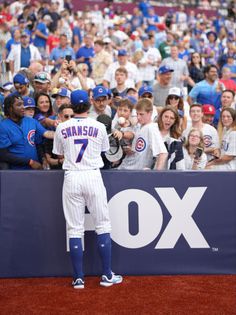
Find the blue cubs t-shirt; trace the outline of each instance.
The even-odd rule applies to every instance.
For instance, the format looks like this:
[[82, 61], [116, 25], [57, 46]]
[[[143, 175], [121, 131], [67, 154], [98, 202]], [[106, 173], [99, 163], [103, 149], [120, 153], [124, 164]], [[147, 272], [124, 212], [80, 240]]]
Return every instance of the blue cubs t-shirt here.
[[[37, 142], [39, 141], [35, 139], [40, 139], [47, 130], [37, 121], [35, 119], [28, 117], [23, 117], [19, 124], [16, 123], [10, 119], [5, 119], [0, 122], [0, 148], [7, 148], [9, 152], [13, 154], [17, 157], [21, 157], [38, 161], [38, 157], [36, 147]], [[28, 169], [31, 167], [25, 166], [12, 166], [11, 169]]]

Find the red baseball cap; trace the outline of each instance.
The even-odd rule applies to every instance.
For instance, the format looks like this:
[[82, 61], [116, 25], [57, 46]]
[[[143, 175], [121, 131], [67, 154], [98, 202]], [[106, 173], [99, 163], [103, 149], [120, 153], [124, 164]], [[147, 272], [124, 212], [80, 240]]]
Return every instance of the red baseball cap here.
[[215, 115], [215, 113], [216, 111], [214, 106], [209, 104], [204, 104], [202, 107], [203, 114], [208, 115]]
[[157, 23], [156, 26], [160, 31], [162, 31], [166, 30], [166, 27], [164, 23]]

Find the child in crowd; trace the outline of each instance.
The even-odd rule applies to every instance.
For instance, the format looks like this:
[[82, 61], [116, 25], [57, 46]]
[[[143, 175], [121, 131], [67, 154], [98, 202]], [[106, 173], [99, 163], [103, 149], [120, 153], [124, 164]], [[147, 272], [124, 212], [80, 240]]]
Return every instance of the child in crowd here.
[[131, 101], [127, 98], [120, 101], [119, 105], [117, 109], [117, 113], [115, 117], [112, 122], [112, 130], [113, 136], [119, 140], [123, 150], [123, 157], [125, 156], [126, 150], [127, 148], [131, 147], [132, 141], [134, 137], [136, 127], [132, 122], [132, 111], [134, 107], [134, 106]]
[[157, 124], [152, 122], [153, 105], [151, 99], [144, 98], [139, 100], [136, 106], [137, 118], [139, 125], [139, 127], [135, 134], [134, 139], [132, 143], [132, 147], [126, 151], [126, 155], [118, 169], [140, 170], [153, 168], [157, 170], [161, 170], [165, 168], [165, 165], [167, 157], [167, 151], [159, 131]]
[[24, 115], [25, 117], [29, 117], [33, 118], [35, 114], [35, 100], [33, 98], [26, 96], [24, 98], [23, 96], [24, 110]]

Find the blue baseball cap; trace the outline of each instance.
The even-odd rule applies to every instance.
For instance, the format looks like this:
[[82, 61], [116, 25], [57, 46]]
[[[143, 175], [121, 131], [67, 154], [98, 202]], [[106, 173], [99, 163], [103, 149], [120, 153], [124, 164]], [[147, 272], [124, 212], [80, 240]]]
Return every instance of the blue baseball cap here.
[[59, 88], [61, 89], [57, 89], [59, 90], [51, 95], [52, 98], [56, 98], [58, 96], [66, 97], [70, 98], [71, 97], [71, 93], [68, 89], [64, 88]]
[[125, 49], [121, 49], [119, 50], [118, 51], [118, 56], [126, 56], [127, 55], [127, 51]]
[[71, 96], [70, 97], [71, 103], [73, 106], [80, 105], [84, 103], [88, 103], [89, 101], [89, 99], [88, 92], [84, 90], [75, 90], [71, 92]]
[[25, 108], [34, 107], [35, 107], [35, 100], [33, 98], [29, 97], [25, 96], [27, 97], [23, 97], [23, 101], [24, 105]]
[[170, 72], [174, 72], [174, 69], [171, 68], [168, 66], [163, 65], [165, 66], [161, 66], [158, 71], [159, 74], [164, 74]]
[[138, 94], [140, 98], [143, 94], [148, 93], [152, 94], [153, 96], [153, 90], [151, 86], [143, 86], [139, 89]]
[[95, 100], [99, 97], [109, 96], [108, 95], [108, 93], [106, 88], [102, 86], [96, 86], [93, 90], [93, 97]]
[[206, 33], [207, 38], [209, 38], [210, 35], [213, 35], [214, 37], [214, 41], [218, 40], [217, 39], [217, 35], [216, 32], [212, 31], [210, 31]]
[[27, 85], [29, 82], [29, 80], [22, 74], [19, 73], [17, 74], [13, 77], [13, 81], [14, 85], [16, 83], [23, 85]]

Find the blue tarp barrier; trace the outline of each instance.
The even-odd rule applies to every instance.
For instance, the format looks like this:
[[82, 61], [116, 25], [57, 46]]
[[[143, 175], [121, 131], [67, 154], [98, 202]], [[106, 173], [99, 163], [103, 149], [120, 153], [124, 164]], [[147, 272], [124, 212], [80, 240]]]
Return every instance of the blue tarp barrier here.
[[[113, 255], [113, 269], [117, 272], [130, 275], [177, 274], [236, 274], [236, 172], [163, 172], [147, 171], [139, 172], [103, 171], [103, 177], [107, 192], [112, 223]], [[63, 171], [0, 171], [0, 277], [30, 277], [53, 276], [69, 276], [72, 272], [69, 255], [66, 251], [66, 229], [62, 206], [61, 194], [63, 179]], [[95, 236], [90, 214], [86, 212], [86, 228], [84, 244], [84, 269], [86, 274], [93, 275], [101, 274], [101, 266], [96, 247]]]

